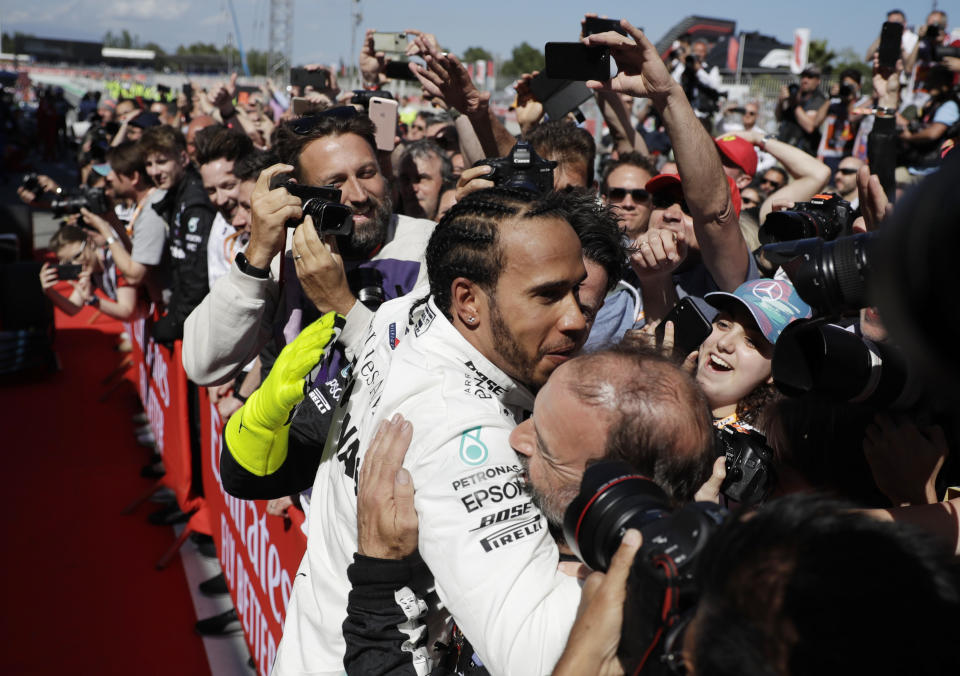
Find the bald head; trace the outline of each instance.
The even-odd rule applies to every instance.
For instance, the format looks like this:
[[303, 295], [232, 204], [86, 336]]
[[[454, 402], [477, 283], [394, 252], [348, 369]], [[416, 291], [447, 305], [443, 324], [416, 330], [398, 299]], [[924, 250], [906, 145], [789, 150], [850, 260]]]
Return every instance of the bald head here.
[[625, 345], [619, 345], [582, 356], [569, 363], [576, 368], [576, 394], [584, 405], [611, 420], [603, 459], [620, 460], [650, 477], [677, 501], [689, 501], [709, 476], [715, 456], [711, 414], [705, 397], [692, 378], [668, 360], [641, 348]]
[[210, 116], [206, 115], [194, 116], [189, 124], [186, 135], [187, 152], [191, 160], [195, 160], [195, 138], [197, 133], [204, 128], [217, 124], [216, 120]]

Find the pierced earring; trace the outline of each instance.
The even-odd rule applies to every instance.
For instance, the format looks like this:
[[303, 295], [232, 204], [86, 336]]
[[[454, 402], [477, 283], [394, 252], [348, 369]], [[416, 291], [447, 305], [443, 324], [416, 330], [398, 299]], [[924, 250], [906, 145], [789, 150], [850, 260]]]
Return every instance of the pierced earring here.
[[467, 321], [472, 324], [476, 321], [476, 317], [475, 316], [471, 316], [467, 318]]

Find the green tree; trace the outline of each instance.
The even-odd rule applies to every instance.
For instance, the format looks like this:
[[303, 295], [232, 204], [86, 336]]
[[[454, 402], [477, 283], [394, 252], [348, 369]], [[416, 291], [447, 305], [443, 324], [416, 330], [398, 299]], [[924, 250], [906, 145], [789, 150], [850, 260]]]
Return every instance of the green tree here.
[[814, 64], [818, 66], [824, 74], [828, 74], [832, 72], [834, 67], [833, 63], [838, 54], [829, 48], [825, 39], [823, 40], [811, 40], [808, 53], [808, 63]]
[[102, 39], [104, 46], [128, 49], [136, 49], [141, 48], [140, 40], [138, 35], [131, 35], [128, 30], [124, 29], [118, 35], [109, 30], [107, 31]]
[[524, 73], [530, 73], [536, 70], [542, 70], [544, 66], [544, 57], [543, 53], [525, 42], [512, 49], [512, 58], [502, 64], [500, 71], [503, 75], [511, 77], [516, 77]]
[[463, 54], [462, 59], [463, 63], [470, 63], [481, 60], [486, 61], [493, 59], [492, 55], [484, 48], [476, 46], [471, 46], [466, 49]]

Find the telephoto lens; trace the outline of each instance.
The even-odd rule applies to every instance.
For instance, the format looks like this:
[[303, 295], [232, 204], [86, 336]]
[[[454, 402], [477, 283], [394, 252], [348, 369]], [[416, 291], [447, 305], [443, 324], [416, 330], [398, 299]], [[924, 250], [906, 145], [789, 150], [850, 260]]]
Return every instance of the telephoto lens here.
[[922, 394], [922, 384], [899, 349], [892, 345], [870, 341], [835, 325], [818, 322], [798, 322], [786, 328], [776, 343], [771, 366], [774, 384], [785, 395], [795, 397], [814, 394], [840, 402], [860, 404], [878, 409], [891, 408], [897, 410], [908, 408], [917, 402]]
[[829, 316], [833, 317], [853, 313], [871, 304], [868, 295], [871, 268], [870, 259], [874, 255], [877, 244], [878, 233], [862, 233], [828, 242], [818, 238], [811, 238], [768, 245], [762, 248], [767, 260], [783, 267], [801, 298], [811, 306], [815, 317]]

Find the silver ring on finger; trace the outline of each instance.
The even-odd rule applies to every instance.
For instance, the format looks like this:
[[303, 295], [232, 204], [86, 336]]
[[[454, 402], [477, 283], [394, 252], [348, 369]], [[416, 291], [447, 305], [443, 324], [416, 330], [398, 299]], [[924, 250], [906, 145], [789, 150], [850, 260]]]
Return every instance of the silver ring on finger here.
[[293, 258], [294, 261], [299, 260], [304, 256], [300, 255], [294, 255]]

